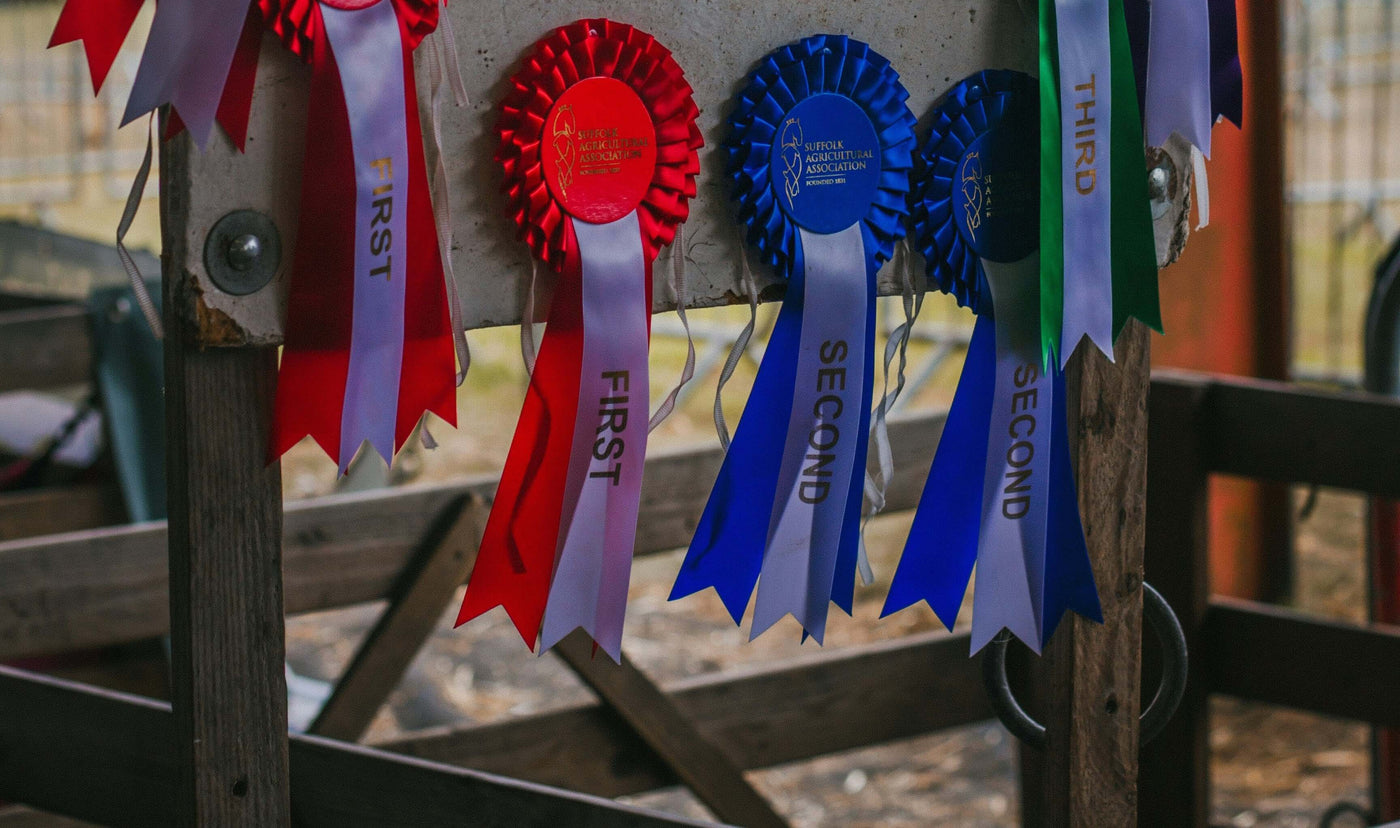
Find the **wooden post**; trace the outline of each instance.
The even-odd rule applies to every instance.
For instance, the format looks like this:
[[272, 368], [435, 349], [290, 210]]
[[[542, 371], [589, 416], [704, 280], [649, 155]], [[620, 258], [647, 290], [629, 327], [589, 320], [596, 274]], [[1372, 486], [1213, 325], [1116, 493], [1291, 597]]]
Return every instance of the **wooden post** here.
[[1200, 420], [1205, 387], [1197, 383], [1158, 382], [1152, 388], [1147, 490], [1148, 510], [1145, 570], [1148, 580], [1165, 598], [1181, 621], [1191, 660], [1185, 697], [1172, 720], [1154, 742], [1143, 750], [1139, 789], [1141, 810], [1159, 824], [1205, 828], [1209, 815], [1208, 688], [1201, 657], [1201, 632], [1209, 602], [1209, 531], [1208, 478], [1201, 456]]
[[197, 326], [192, 308], [190, 263], [200, 258], [204, 228], [191, 221], [193, 144], [186, 135], [161, 145], [161, 195], [164, 282], [172, 697], [179, 772], [175, 810], [181, 825], [289, 825], [288, 758], [281, 547], [282, 521], [280, 465], [268, 462], [268, 429], [277, 368], [276, 348], [205, 349], [196, 344]]
[[1146, 463], [1149, 336], [1146, 328], [1133, 321], [1118, 340], [1115, 365], [1088, 348], [1070, 363], [1066, 376], [1068, 417], [1081, 513], [1104, 615], [1102, 626], [1073, 616], [1066, 618], [1048, 645], [1039, 668], [1034, 697], [1040, 700], [1048, 736], [1045, 752], [1023, 751], [1025, 824], [1051, 826], [1129, 826], [1137, 824], [1138, 730], [1142, 614], [1142, 565], [1146, 516]]

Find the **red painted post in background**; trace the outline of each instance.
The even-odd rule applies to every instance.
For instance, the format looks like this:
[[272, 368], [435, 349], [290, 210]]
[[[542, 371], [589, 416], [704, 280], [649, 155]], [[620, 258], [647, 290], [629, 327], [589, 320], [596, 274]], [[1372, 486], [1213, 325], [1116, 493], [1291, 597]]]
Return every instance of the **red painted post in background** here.
[[[1280, 4], [1269, 0], [1238, 0], [1239, 26], [1245, 81], [1244, 130], [1225, 123], [1214, 130], [1210, 172], [1211, 225], [1193, 234], [1181, 259], [1160, 275], [1166, 335], [1153, 343], [1153, 366], [1173, 367], [1271, 379], [1287, 379], [1290, 347], [1284, 201], [1284, 158]], [[1268, 601], [1286, 596], [1291, 588], [1291, 508], [1288, 487], [1218, 478], [1211, 483], [1210, 532], [1212, 592]]]

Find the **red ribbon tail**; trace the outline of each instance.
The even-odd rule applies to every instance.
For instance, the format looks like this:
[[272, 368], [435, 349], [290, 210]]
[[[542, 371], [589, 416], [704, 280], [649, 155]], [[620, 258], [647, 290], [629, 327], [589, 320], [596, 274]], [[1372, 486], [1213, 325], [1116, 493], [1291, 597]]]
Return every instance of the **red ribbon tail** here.
[[145, 0], [67, 0], [57, 22], [49, 44], [49, 48], [79, 40], [83, 42], [95, 95], [99, 92]]
[[305, 436], [311, 436], [328, 455], [339, 460], [342, 409], [349, 364], [353, 311], [356, 183], [349, 120], [338, 68], [324, 37], [315, 42], [297, 242], [290, 279], [283, 355], [276, 397], [272, 449], [278, 458]]
[[583, 338], [581, 264], [571, 222], [567, 224], [566, 256], [552, 302], [549, 321], [480, 549], [457, 622], [459, 626], [497, 606], [503, 606], [527, 645], [535, 649], [552, 580], [562, 518], [582, 368]]
[[409, 258], [405, 302], [404, 344], [396, 428], [396, 448], [401, 448], [420, 419], [429, 411], [452, 426], [456, 425], [455, 355], [444, 272], [429, 185], [414, 76], [411, 50], [404, 45], [404, 66], [407, 136], [409, 154], [408, 253]]

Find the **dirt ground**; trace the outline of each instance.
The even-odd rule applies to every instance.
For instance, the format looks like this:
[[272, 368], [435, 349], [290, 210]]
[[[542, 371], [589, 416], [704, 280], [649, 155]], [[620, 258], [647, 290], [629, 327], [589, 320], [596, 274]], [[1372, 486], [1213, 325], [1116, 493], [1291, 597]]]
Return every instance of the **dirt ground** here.
[[[750, 777], [797, 826], [1000, 826], [1017, 824], [1019, 812], [1014, 743], [1000, 725], [985, 724], [751, 773]], [[1367, 804], [1368, 755], [1365, 729], [1348, 723], [1220, 698], [1212, 704], [1213, 822], [1242, 827], [1315, 825], [1322, 811], [1341, 799]], [[455, 604], [372, 726], [370, 742], [443, 725], [495, 721], [586, 701], [591, 695], [556, 658], [532, 656], [499, 610], [454, 631]], [[633, 573], [625, 649], [637, 664], [662, 683], [740, 665], [792, 657], [816, 645], [800, 645], [796, 624], [781, 625], [752, 643], [732, 624], [712, 592], [670, 603], [666, 599], [681, 553], [639, 559]], [[396, 463], [392, 480], [434, 481], [500, 468], [525, 386], [514, 330], [473, 334], [475, 363], [460, 403], [473, 424], [471, 431], [433, 430], [440, 446], [430, 453], [416, 448]], [[1297, 607], [1324, 615], [1356, 619], [1362, 614], [1362, 499], [1324, 490], [1297, 526], [1298, 574]], [[878, 583], [858, 591], [855, 618], [834, 613], [826, 646], [829, 650], [935, 629], [938, 622], [923, 606], [879, 621], [878, 612], [911, 518], [908, 513], [875, 519], [867, 536]], [[290, 619], [287, 654], [294, 670], [307, 677], [334, 680], [382, 607], [371, 605]], [[690, 445], [715, 440], [710, 422], [714, 377], [710, 376], [653, 439], [652, 447]], [[333, 467], [310, 446], [301, 446], [284, 464], [289, 498], [324, 494], [336, 486]], [[684, 356], [684, 342], [659, 338], [653, 347], [653, 400], [663, 395]], [[955, 354], [916, 395], [917, 406], [945, 405], [961, 361]], [[642, 805], [695, 816], [708, 814], [685, 790], [667, 790], [630, 798]], [[754, 368], [744, 365], [726, 393], [731, 424], [737, 420]], [[928, 345], [912, 348], [915, 368], [933, 352]], [[369, 469], [351, 480], [373, 480], [383, 472]], [[929, 314], [936, 318], [951, 312], [936, 305]], [[1308, 494], [1297, 493], [1300, 512]], [[742, 318], [730, 309], [726, 321]]]

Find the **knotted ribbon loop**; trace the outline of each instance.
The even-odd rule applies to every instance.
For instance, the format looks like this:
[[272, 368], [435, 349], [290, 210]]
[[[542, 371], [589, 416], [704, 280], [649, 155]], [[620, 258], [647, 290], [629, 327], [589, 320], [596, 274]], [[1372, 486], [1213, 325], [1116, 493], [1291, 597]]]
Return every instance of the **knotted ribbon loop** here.
[[906, 94], [889, 62], [863, 43], [842, 36], [818, 35], [779, 49], [760, 62], [735, 104], [726, 149], [740, 218], [748, 240], [788, 282], [786, 295], [748, 402], [671, 594], [673, 600], [713, 586], [737, 624], [758, 585], [753, 632], [756, 636], [790, 612], [820, 643], [830, 601], [849, 612], [853, 601], [873, 386], [874, 278], [880, 264], [889, 259], [901, 234], [914, 142]]

